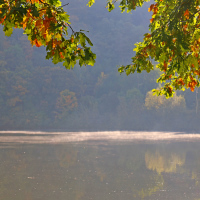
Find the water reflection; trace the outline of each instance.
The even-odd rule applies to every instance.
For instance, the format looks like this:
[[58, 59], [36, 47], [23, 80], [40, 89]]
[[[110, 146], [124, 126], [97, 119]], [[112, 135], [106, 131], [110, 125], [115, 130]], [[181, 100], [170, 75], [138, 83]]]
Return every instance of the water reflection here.
[[200, 147], [199, 142], [165, 142], [161, 141], [157, 142], [138, 142], [110, 142], [101, 140], [93, 142], [89, 141], [81, 142], [75, 142], [56, 144], [36, 144], [2, 143], [0, 150], [0, 197], [5, 200], [34, 200], [38, 199], [45, 200], [53, 200], [57, 199], [62, 200], [87, 200], [91, 199], [96, 200], [119, 200], [146, 199], [151, 200], [156, 199], [160, 200], [169, 199], [183, 200], [185, 199], [196, 200], [200, 198], [200, 153]]
[[175, 173], [177, 168], [177, 167], [182, 166], [185, 162], [185, 155], [179, 155], [175, 153], [163, 152], [159, 152], [157, 149], [156, 152], [151, 152], [147, 151], [145, 154], [145, 157], [146, 167], [151, 170], [156, 170], [157, 173], [160, 174], [163, 172], [170, 173]]

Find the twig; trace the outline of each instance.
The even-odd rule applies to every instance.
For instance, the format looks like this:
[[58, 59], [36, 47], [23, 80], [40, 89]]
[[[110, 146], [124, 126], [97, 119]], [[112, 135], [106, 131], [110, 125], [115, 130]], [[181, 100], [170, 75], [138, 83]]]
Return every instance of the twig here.
[[68, 3], [66, 4], [65, 4], [59, 7], [63, 7], [69, 5], [69, 3]]
[[75, 33], [75, 32], [69, 23], [65, 23], [67, 24], [67, 27], [68, 25], [74, 35]]
[[44, 2], [40, 0], [39, 1], [39, 2], [45, 5], [49, 5], [49, 4]]

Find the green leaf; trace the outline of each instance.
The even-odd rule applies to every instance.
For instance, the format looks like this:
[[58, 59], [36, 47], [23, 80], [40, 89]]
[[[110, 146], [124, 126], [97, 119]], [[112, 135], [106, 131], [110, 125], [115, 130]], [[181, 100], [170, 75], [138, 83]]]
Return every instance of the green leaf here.
[[13, 31], [13, 28], [10, 28], [5, 31], [3, 32], [5, 32], [5, 36], [11, 36]]

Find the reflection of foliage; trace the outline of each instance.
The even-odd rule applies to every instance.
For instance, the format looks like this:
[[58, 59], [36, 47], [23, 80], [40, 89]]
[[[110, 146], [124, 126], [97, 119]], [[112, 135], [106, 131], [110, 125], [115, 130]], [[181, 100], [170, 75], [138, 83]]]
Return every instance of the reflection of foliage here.
[[[44, 199], [53, 200], [58, 199], [63, 200], [67, 198], [76, 200], [93, 199], [97, 200], [102, 199], [118, 200], [125, 199], [148, 199], [149, 196], [152, 199], [161, 199], [160, 190], [164, 190], [178, 183], [177, 181], [184, 179], [180, 188], [180, 193], [191, 185], [189, 196], [192, 195], [192, 191], [199, 189], [192, 180], [199, 181], [199, 147], [173, 145], [169, 144], [165, 145], [133, 144], [107, 145], [103, 143], [100, 145], [88, 145], [88, 143], [72, 144], [67, 143], [58, 145], [42, 145], [30, 146], [22, 145], [12, 149], [10, 148], [0, 149], [0, 174], [1, 178], [0, 185], [0, 195], [2, 199], [18, 199], [22, 200], [31, 199]], [[168, 174], [161, 172], [173, 172], [174, 179]], [[187, 199], [195, 199], [190, 196]]]
[[96, 169], [97, 173], [97, 175], [99, 178], [102, 183], [104, 181], [106, 177], [106, 173], [101, 169], [97, 167]]
[[152, 181], [156, 183], [155, 185], [151, 187], [143, 188], [139, 191], [138, 192], [138, 196], [143, 199], [146, 197], [149, 197], [153, 194], [159, 190], [163, 188], [164, 179], [163, 179], [162, 175], [158, 175], [160, 176], [155, 176], [153, 177], [154, 181]]
[[141, 173], [133, 177], [137, 180], [136, 185], [135, 183], [133, 187], [132, 185], [132, 191], [133, 197], [137, 199], [139, 198], [143, 199], [146, 197], [150, 197], [150, 196], [163, 188], [163, 185], [164, 181], [162, 175], [154, 173], [149, 173], [149, 171], [144, 171], [143, 169], [142, 173]]
[[148, 169], [157, 171], [159, 174], [163, 172], [169, 173], [170, 172], [176, 172], [177, 166], [182, 166], [185, 162], [185, 157], [183, 156], [178, 155], [173, 153], [174, 154], [160, 154], [159, 150], [154, 153], [148, 152], [148, 150], [145, 154], [145, 158], [146, 166]]
[[67, 145], [66, 147], [64, 146], [60, 148], [59, 147], [59, 152], [57, 152], [57, 156], [59, 161], [59, 165], [64, 168], [68, 168], [72, 166], [76, 165], [77, 159], [77, 150], [72, 147], [74, 146]]
[[[123, 171], [114, 179], [114, 182], [118, 183], [118, 187], [121, 188], [123, 184], [122, 181], [127, 181], [126, 189], [123, 189], [127, 191], [127, 192], [131, 190], [131, 194], [132, 196], [131, 198], [137, 199], [146, 197], [151, 195], [160, 189], [162, 189], [164, 180], [163, 179], [162, 175], [152, 172], [151, 172], [145, 168], [145, 150], [144, 146], [142, 147], [139, 145], [134, 144], [133, 146], [131, 145], [126, 145], [128, 146], [123, 145], [119, 147], [118, 148], [116, 152], [118, 160], [116, 166]], [[115, 175], [113, 174], [113, 176], [117, 176]]]
[[129, 150], [128, 152], [126, 147], [121, 147], [119, 151], [118, 152], [119, 156], [117, 165], [118, 164], [119, 166], [123, 166], [125, 169], [133, 171], [137, 171], [145, 164], [144, 161], [144, 154], [145, 152], [141, 150], [142, 151], [138, 151], [138, 146], [132, 146], [134, 147], [130, 147], [130, 152]]

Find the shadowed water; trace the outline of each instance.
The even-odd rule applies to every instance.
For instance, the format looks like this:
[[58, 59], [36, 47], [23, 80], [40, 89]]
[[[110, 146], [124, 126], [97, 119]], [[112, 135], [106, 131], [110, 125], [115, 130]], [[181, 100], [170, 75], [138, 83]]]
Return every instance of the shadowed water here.
[[195, 200], [200, 199], [200, 143], [198, 134], [190, 135], [181, 133], [141, 132], [94, 132], [86, 133], [27, 132], [2, 132], [0, 134], [0, 197], [4, 200], [69, 200], [87, 200], [91, 199], [96, 200], [137, 200], [141, 199], [156, 200], [186, 200], [184, 199]]

